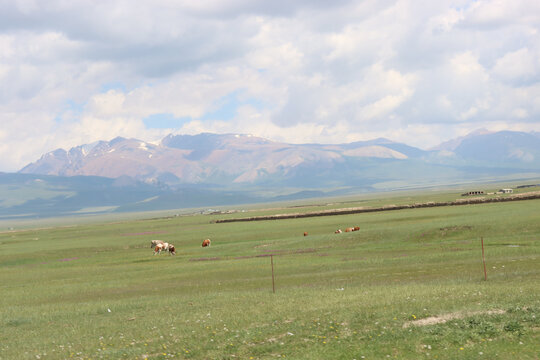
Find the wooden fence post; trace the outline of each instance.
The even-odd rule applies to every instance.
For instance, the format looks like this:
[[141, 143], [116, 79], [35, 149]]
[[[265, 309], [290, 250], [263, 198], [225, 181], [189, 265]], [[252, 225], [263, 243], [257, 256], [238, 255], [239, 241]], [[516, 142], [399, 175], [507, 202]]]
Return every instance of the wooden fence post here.
[[481, 237], [482, 254], [483, 264], [484, 269], [484, 273], [485, 281], [487, 281], [487, 276], [486, 267], [484, 251], [484, 246], [483, 237]]
[[275, 288], [274, 273], [273, 256], [271, 253], [271, 261], [272, 277], [272, 284], [273, 292], [275, 295]]

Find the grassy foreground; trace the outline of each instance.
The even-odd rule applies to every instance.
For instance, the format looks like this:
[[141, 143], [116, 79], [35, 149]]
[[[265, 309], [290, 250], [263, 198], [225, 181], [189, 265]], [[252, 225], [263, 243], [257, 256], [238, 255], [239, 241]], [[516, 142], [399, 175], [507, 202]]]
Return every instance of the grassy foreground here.
[[[287, 220], [218, 224], [211, 223], [212, 216], [193, 216], [1, 233], [0, 243], [0, 359], [276, 359], [540, 359], [540, 200], [411, 210]], [[148, 243], [155, 238], [175, 243], [179, 255], [153, 256]], [[484, 237], [488, 281], [484, 281], [480, 241]], [[335, 229], [358, 225], [361, 231], [334, 235]], [[272, 293], [271, 258], [273, 253], [276, 293]], [[211, 248], [199, 247], [205, 237], [213, 239]]]

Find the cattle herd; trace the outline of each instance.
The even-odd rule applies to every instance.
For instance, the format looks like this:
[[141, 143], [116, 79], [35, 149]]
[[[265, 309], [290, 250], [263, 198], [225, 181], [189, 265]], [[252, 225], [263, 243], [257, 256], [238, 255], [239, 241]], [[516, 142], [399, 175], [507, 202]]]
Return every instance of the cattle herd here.
[[[356, 226], [354, 227], [349, 227], [345, 229], [345, 232], [351, 232], [360, 230], [360, 227]], [[338, 234], [343, 233], [343, 232], [340, 228], [333, 233]]]
[[[167, 252], [171, 255], [176, 255], [176, 250], [174, 245], [163, 241], [161, 240], [151, 240], [151, 248], [154, 249], [154, 255], [162, 254], [161, 253], [162, 251]], [[211, 243], [211, 239], [205, 239], [202, 243], [202, 247], [210, 247]]]
[[[176, 255], [176, 250], [174, 245], [160, 240], [151, 240], [151, 248], [154, 249], [154, 255], [159, 255], [162, 251], [167, 252], [171, 255]], [[360, 230], [360, 227], [356, 226], [354, 227], [350, 227], [346, 228], [344, 232], [351, 232]], [[202, 247], [211, 247], [211, 239], [205, 239], [202, 243]], [[338, 234], [344, 233], [340, 228], [333, 233]], [[303, 235], [308, 237], [308, 232], [304, 232]]]
[[[360, 227], [356, 226], [354, 227], [349, 227], [345, 229], [345, 232], [350, 232], [356, 231], [360, 230]], [[338, 229], [333, 233], [338, 234], [340, 234], [344, 232], [340, 229]], [[304, 232], [303, 235], [304, 236], [308, 236], [308, 232]]]

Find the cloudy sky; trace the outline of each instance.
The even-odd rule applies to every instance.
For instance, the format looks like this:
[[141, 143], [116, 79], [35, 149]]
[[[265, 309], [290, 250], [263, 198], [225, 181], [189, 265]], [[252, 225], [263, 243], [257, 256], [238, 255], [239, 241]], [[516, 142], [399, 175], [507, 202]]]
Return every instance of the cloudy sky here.
[[110, 0], [106, 1], [64, 0], [0, 0], [0, 171], [16, 171], [48, 151], [121, 136], [155, 141], [170, 133], [193, 134], [203, 132], [252, 134], [278, 141], [338, 143], [384, 137], [425, 149], [477, 129], [540, 131], [540, 0], [419, 1], [415, 0], [271, 0]]

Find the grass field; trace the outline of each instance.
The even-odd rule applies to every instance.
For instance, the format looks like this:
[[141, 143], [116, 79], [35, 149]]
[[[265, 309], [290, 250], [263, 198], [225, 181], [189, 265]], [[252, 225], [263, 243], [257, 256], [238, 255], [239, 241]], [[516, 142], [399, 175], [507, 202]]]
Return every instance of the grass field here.
[[[221, 216], [197, 215], [0, 233], [0, 359], [279, 359], [540, 359], [540, 199], [517, 202], [403, 210], [375, 213], [285, 220], [216, 224], [210, 222]], [[179, 254], [153, 256], [149, 244], [151, 239], [161, 239], [175, 244]], [[428, 196], [406, 197], [387, 200], [392, 204], [425, 200]], [[488, 280], [484, 280], [480, 241], [484, 237]], [[358, 225], [361, 231], [334, 235], [335, 229]], [[275, 213], [283, 209], [251, 211], [250, 216]], [[211, 248], [199, 247], [205, 237], [213, 239]], [[275, 290], [273, 294], [270, 253], [274, 262]], [[312, 211], [314, 207], [308, 206], [293, 211]]]

